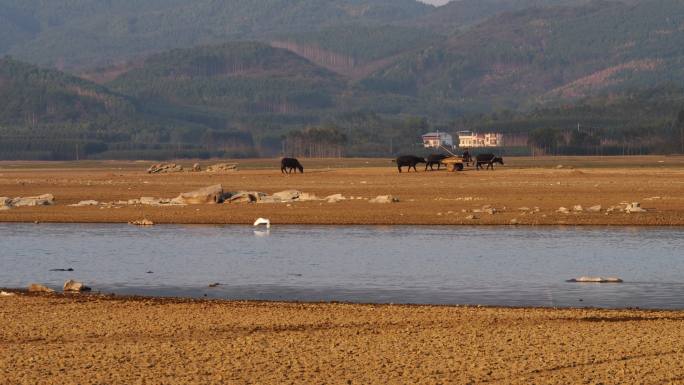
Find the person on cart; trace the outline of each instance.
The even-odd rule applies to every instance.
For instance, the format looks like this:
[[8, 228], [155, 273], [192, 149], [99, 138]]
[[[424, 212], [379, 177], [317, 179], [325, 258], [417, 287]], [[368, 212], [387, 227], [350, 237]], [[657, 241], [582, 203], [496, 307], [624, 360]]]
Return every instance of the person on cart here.
[[465, 148], [462, 155], [463, 162], [468, 166], [470, 166], [470, 164], [472, 161], [472, 157], [470, 153], [468, 148]]

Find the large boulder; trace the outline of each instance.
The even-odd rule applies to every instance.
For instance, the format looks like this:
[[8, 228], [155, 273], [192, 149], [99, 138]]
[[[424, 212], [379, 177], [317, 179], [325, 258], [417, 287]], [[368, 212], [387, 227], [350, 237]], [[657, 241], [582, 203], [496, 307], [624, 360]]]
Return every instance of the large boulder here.
[[286, 191], [277, 192], [273, 194], [272, 195], [273, 198], [278, 199], [284, 202], [287, 202], [299, 199], [300, 195], [302, 194], [300, 191], [296, 190], [284, 190]]
[[11, 204], [12, 199], [11, 199], [7, 197], [0, 197], [0, 211], [6, 210], [10, 210], [11, 208], [10, 204]]
[[218, 163], [220, 164], [215, 164], [207, 167], [206, 171], [209, 172], [233, 172], [238, 171], [238, 165], [234, 163]]
[[255, 191], [239, 191], [235, 192], [229, 193], [225, 195], [225, 201], [229, 203], [270, 203], [281, 202], [281, 200], [270, 196], [264, 193]]
[[64, 283], [63, 287], [63, 291], [66, 292], [80, 292], [89, 291], [92, 289], [82, 283], [73, 280], [69, 280]]
[[33, 284], [29, 285], [28, 292], [33, 293], [54, 293], [54, 290], [43, 285], [38, 284]]
[[29, 206], [33, 206], [54, 205], [54, 196], [51, 194], [44, 194], [39, 196], [25, 197], [19, 197], [12, 199], [8, 206], [15, 207]]
[[183, 171], [183, 167], [174, 163], [161, 163], [152, 165], [148, 168], [147, 172], [151, 174], [164, 173], [170, 173], [181, 172]]
[[180, 195], [172, 201], [178, 204], [212, 204], [223, 203], [225, 198], [224, 192], [221, 183], [216, 185], [210, 186], [193, 191], [180, 194]]

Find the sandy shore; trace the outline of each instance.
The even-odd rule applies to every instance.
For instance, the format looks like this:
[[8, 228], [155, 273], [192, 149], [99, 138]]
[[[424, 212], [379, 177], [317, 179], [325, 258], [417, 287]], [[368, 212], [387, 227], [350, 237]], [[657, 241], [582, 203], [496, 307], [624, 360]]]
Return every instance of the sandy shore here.
[[[50, 193], [56, 197], [57, 205], [48, 207], [24, 207], [0, 212], [0, 222], [128, 222], [145, 217], [157, 223], [249, 224], [257, 217], [267, 217], [277, 224], [509, 224], [513, 221], [523, 225], [684, 225], [684, 157], [577, 158], [507, 158], [505, 167], [499, 167], [493, 172], [468, 170], [461, 173], [440, 172], [398, 173], [387, 159], [350, 159], [302, 160], [307, 170], [303, 175], [282, 176], [276, 160], [240, 160], [240, 172], [223, 174], [195, 173], [148, 175], [144, 171], [151, 162], [0, 162], [0, 196], [16, 197]], [[219, 183], [228, 191], [253, 190], [271, 193], [288, 189], [296, 189], [321, 196], [341, 193], [346, 197], [367, 198], [390, 194], [402, 200], [395, 204], [372, 204], [362, 198], [336, 203], [308, 202], [285, 204], [234, 204], [175, 207], [127, 206], [113, 208], [67, 206], [83, 200], [107, 202], [139, 198], [143, 196], [173, 198], [180, 193]], [[621, 203], [637, 201], [649, 212], [639, 214], [613, 213], [606, 215], [605, 209]], [[576, 204], [587, 208], [600, 204], [604, 211], [563, 214], [556, 212], [562, 206], [571, 210]], [[497, 214], [472, 213], [487, 205], [496, 208]], [[522, 212], [522, 207], [539, 208], [539, 212]], [[186, 168], [192, 165], [192, 161], [184, 161]]]
[[86, 297], [38, 296], [0, 297], [0, 375], [3, 384], [310, 384], [469, 384], [684, 384], [684, 313], [664, 311], [557, 309], [508, 309], [500, 308], [269, 303]]

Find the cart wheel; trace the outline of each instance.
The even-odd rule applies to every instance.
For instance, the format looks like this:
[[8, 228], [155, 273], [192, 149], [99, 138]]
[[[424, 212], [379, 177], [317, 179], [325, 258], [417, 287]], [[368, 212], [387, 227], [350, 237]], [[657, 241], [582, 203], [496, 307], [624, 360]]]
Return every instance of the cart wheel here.
[[465, 166], [461, 163], [457, 164], [455, 164], [455, 169], [458, 171], [463, 171], [464, 167]]

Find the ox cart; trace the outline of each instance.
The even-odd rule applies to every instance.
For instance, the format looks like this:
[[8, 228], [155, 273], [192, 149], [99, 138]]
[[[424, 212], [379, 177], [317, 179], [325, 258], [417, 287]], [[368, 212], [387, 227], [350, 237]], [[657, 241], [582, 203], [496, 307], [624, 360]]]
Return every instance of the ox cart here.
[[452, 152], [447, 148], [443, 146], [439, 146], [444, 150], [452, 156], [447, 157], [440, 162], [446, 166], [447, 166], [447, 169], [453, 172], [458, 171], [463, 171], [465, 166], [468, 165], [471, 159], [461, 156], [457, 155]]
[[455, 156], [448, 157], [442, 160], [442, 163], [446, 165], [449, 170], [454, 171], [463, 171], [465, 163], [462, 156]]

